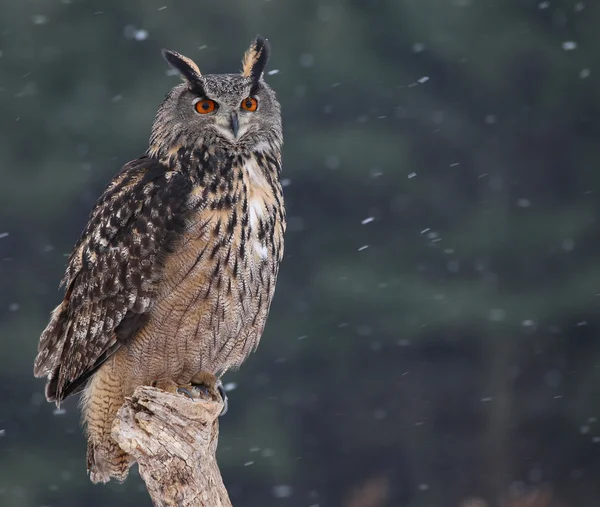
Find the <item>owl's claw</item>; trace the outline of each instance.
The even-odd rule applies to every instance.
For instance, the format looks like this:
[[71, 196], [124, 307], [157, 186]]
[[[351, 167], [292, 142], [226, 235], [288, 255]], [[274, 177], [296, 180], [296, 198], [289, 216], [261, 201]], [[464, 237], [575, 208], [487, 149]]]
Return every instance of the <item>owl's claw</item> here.
[[184, 387], [178, 387], [175, 391], [179, 394], [183, 394], [189, 398], [193, 401], [195, 399], [191, 392], [186, 388]]
[[[203, 384], [192, 384], [192, 390], [198, 393], [195, 397], [186, 387], [180, 387], [177, 389], [177, 393], [186, 395], [188, 397], [193, 400], [199, 397], [211, 397], [211, 389], [207, 385]], [[224, 405], [222, 410], [219, 416], [222, 416], [226, 414], [228, 410], [228, 398], [225, 391], [222, 382], [218, 378], [215, 384], [215, 388], [221, 397]]]
[[222, 383], [220, 379], [218, 379], [216, 385], [217, 390], [219, 393], [223, 401], [223, 408], [219, 416], [223, 416], [227, 413], [228, 409], [228, 398]]

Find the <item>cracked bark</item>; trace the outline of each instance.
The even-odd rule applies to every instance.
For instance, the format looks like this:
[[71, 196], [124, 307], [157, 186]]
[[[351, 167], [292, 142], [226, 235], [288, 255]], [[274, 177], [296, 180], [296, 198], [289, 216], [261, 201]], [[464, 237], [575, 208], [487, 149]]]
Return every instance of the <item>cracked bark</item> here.
[[119, 411], [112, 429], [112, 436], [122, 448], [138, 462], [140, 475], [145, 483], [154, 505], [158, 507], [232, 507], [217, 464], [215, 455], [217, 447], [219, 427], [218, 418], [223, 406], [219, 396], [213, 394], [211, 399], [190, 399], [178, 394], [173, 394], [151, 387], [143, 386], [138, 388]]

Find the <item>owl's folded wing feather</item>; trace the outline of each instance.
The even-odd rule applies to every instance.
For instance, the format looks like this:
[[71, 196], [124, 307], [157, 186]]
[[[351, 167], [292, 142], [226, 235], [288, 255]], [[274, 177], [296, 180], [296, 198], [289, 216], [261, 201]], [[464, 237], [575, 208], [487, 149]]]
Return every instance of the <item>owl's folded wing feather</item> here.
[[33, 372], [37, 376], [49, 376], [45, 394], [49, 401], [59, 402], [67, 396], [81, 390], [93, 372], [142, 327], [153, 305], [164, 260], [174, 240], [183, 228], [187, 209], [186, 198], [191, 188], [190, 180], [182, 173], [170, 171], [155, 159], [143, 157], [125, 165], [105, 190], [92, 211], [89, 221], [71, 255], [62, 283], [66, 288], [64, 300], [54, 311], [48, 325], [41, 336]]

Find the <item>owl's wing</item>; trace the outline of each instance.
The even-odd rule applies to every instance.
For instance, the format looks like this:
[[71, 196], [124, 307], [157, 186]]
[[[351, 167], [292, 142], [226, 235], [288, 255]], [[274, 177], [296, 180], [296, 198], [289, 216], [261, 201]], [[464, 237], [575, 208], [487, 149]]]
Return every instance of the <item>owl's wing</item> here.
[[67, 396], [81, 390], [95, 370], [142, 327], [155, 301], [157, 286], [161, 275], [164, 257], [168, 254], [173, 241], [183, 229], [191, 183], [183, 173], [171, 171], [155, 159], [143, 157], [125, 165], [104, 191], [91, 213], [89, 221], [70, 257], [62, 283], [66, 288], [64, 300], [54, 311], [48, 325], [41, 335], [34, 370], [35, 376], [49, 376], [46, 391], [47, 399], [58, 403]]

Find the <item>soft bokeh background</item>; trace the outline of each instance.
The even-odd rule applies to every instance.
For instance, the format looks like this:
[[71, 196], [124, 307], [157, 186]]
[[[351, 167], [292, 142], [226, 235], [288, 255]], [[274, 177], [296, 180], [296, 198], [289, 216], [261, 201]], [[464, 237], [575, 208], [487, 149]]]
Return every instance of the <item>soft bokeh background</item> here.
[[1, 0], [0, 9], [0, 501], [1, 507], [151, 505], [136, 472], [123, 485], [91, 486], [85, 474], [85, 447], [75, 399], [58, 412], [43, 400], [43, 382], [31, 376], [38, 335], [61, 296], [57, 289], [67, 257], [98, 194], [123, 163], [144, 153], [154, 110], [178, 78], [170, 74], [158, 50], [168, 46], [196, 59], [204, 73], [237, 71], [244, 50], [257, 32], [269, 37], [273, 48], [268, 78], [283, 104], [285, 130], [284, 173], [289, 222], [285, 261], [262, 345], [238, 372], [228, 373], [230, 413], [223, 419], [218, 459], [234, 505], [314, 507], [469, 506], [597, 506], [600, 496], [600, 244], [599, 234], [600, 146], [600, 3], [588, 0], [284, 0], [172, 1]]

